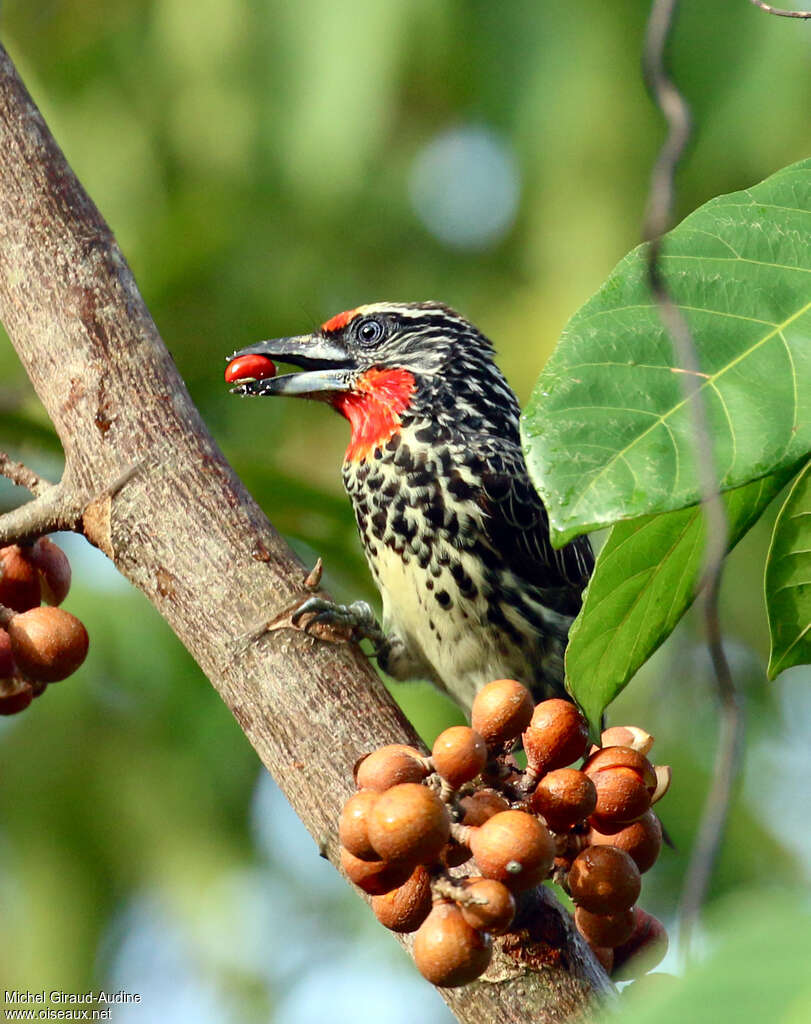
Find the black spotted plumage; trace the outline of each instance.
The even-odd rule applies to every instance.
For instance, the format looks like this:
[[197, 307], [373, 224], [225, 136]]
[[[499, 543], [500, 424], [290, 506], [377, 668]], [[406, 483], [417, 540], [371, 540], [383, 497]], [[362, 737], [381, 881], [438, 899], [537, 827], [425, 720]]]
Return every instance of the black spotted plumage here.
[[[587, 538], [556, 551], [550, 544], [546, 511], [528, 477], [519, 437], [519, 408], [515, 398], [493, 360], [491, 344], [472, 325], [445, 307], [423, 304], [407, 308], [379, 304], [364, 308], [363, 313], [386, 317], [393, 323], [389, 340], [375, 352], [374, 365], [404, 366], [413, 372], [418, 386], [397, 432], [382, 445], [380, 468], [390, 479], [377, 493], [374, 535], [408, 567], [407, 581], [390, 582], [380, 552], [370, 553], [368, 531], [358, 517], [359, 532], [384, 600], [385, 621], [396, 639], [383, 665], [396, 676], [426, 675], [469, 702], [482, 677], [472, 687], [447, 667], [453, 657], [435, 657], [434, 645], [420, 640], [420, 627], [414, 616], [397, 616], [404, 586], [425, 595], [415, 603], [424, 608], [425, 632], [432, 637], [431, 621], [445, 622], [446, 647], [455, 635], [480, 633], [497, 656], [483, 658], [488, 674], [517, 675], [540, 693], [559, 691], [562, 680], [562, 653], [569, 624], [580, 608], [581, 594], [594, 562]], [[362, 462], [347, 460], [343, 468], [347, 491], [356, 507], [368, 490], [357, 475]]]
[[[387, 640], [379, 658], [384, 668], [398, 678], [429, 678], [469, 705], [478, 688], [490, 679], [513, 676], [528, 684], [538, 696], [562, 691], [564, 644], [594, 562], [587, 537], [558, 550], [551, 548], [546, 511], [528, 476], [519, 438], [519, 409], [515, 397], [494, 361], [492, 344], [472, 324], [445, 305], [429, 303], [375, 303], [335, 317], [308, 339], [283, 339], [253, 348], [286, 359], [299, 351], [298, 363], [317, 372], [297, 375], [292, 384], [261, 382], [252, 393], [292, 393], [329, 400], [352, 421], [353, 437], [342, 470], [371, 572], [381, 593]], [[318, 380], [318, 395], [305, 390], [306, 379]]]

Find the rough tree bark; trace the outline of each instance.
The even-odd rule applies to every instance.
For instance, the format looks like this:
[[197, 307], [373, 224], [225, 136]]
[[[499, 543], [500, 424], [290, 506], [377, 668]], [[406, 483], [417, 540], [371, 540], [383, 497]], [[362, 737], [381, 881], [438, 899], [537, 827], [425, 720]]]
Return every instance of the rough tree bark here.
[[[71, 171], [4, 50], [0, 46], [0, 317], [62, 441], [66, 464], [61, 482], [0, 520], [0, 543], [56, 527], [77, 529], [106, 554], [158, 609], [207, 675], [326, 856], [337, 862], [336, 822], [341, 804], [351, 792], [351, 767], [359, 755], [386, 741], [416, 742], [415, 734], [361, 653], [354, 647], [327, 645], [295, 631], [260, 633], [261, 625], [302, 597], [304, 570], [241, 484], [202, 422], [144, 304], [131, 273], [106, 223]], [[594, 995], [610, 992], [610, 983], [572, 928], [569, 916], [542, 888], [533, 923], [500, 941], [489, 980], [443, 994], [460, 1021], [499, 1024], [529, 1019], [557, 1024], [584, 1013]]]

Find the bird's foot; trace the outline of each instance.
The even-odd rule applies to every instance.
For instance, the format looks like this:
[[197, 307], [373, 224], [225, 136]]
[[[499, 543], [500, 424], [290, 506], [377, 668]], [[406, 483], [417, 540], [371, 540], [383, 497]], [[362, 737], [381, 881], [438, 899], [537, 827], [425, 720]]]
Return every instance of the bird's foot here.
[[364, 601], [356, 601], [347, 605], [335, 603], [319, 597], [313, 596], [303, 601], [290, 616], [290, 624], [322, 638], [325, 631], [329, 632], [335, 639], [358, 642], [363, 639], [370, 639], [376, 651], [387, 646], [387, 639], [376, 619], [371, 607]]
[[254, 641], [264, 634], [282, 629], [297, 629], [326, 642], [337, 644], [357, 642], [368, 638], [374, 646], [373, 656], [385, 656], [391, 643], [379, 625], [370, 606], [365, 601], [357, 601], [347, 605], [339, 604], [313, 594], [320, 586], [323, 566], [320, 557], [303, 582], [304, 591], [312, 596], [304, 597], [282, 611], [272, 620], [242, 639]]

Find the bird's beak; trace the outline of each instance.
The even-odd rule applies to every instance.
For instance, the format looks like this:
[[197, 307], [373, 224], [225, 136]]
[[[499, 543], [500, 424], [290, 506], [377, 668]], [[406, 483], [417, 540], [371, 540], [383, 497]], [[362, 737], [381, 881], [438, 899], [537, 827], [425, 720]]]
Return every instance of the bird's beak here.
[[232, 354], [230, 359], [249, 354], [262, 354], [276, 361], [290, 363], [306, 371], [287, 374], [240, 384], [231, 389], [233, 393], [241, 395], [288, 395], [304, 397], [326, 397], [331, 393], [349, 391], [357, 371], [354, 361], [340, 344], [318, 334], [259, 341]]

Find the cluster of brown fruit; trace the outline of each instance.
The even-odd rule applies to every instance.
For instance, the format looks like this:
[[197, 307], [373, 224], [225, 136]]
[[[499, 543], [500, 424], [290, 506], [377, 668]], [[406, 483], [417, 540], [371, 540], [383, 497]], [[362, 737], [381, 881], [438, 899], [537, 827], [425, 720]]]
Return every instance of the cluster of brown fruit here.
[[[520, 893], [550, 878], [563, 887], [575, 903], [575, 924], [607, 970], [624, 979], [640, 973], [638, 952], [645, 951], [643, 971], [659, 962], [667, 947], [663, 925], [635, 906], [641, 887], [641, 873], [653, 866], [662, 844], [662, 829], [650, 807], [669, 787], [670, 768], [653, 766], [646, 757], [654, 740], [635, 726], [604, 731], [601, 746], [589, 749], [587, 723], [575, 705], [559, 698], [535, 704], [528, 690], [515, 680], [497, 680], [484, 687], [473, 702], [472, 727], [454, 726], [439, 734], [429, 758], [407, 745], [387, 745], [362, 758], [355, 770], [356, 792], [344, 806], [339, 827], [342, 866], [349, 879], [370, 896], [377, 920], [396, 932], [415, 932], [413, 954], [420, 972], [435, 985], [449, 987], [467, 984], [482, 974], [491, 960], [492, 936], [510, 931]], [[451, 877], [449, 871], [471, 860], [475, 866], [470, 876]], [[528, 766], [522, 770], [512, 752], [522, 741]], [[583, 758], [581, 768], [568, 767]]]
[[84, 660], [88, 649], [88, 636], [84, 626], [78, 618], [58, 607], [68, 593], [71, 579], [70, 564], [64, 552], [46, 536], [30, 544], [0, 547], [0, 715], [10, 715], [22, 711], [53, 682], [61, 681], [77, 670]]

